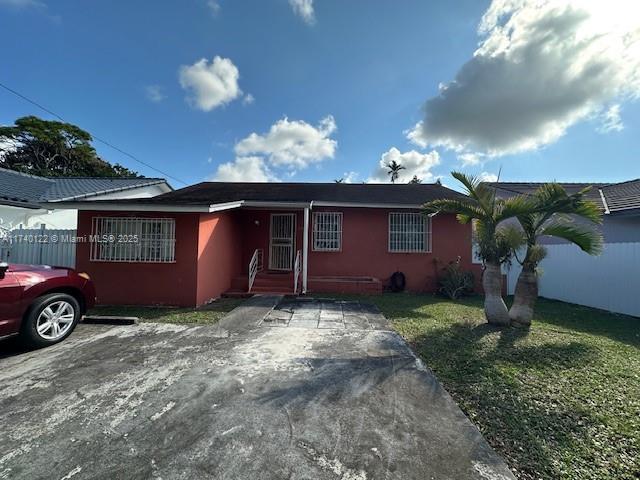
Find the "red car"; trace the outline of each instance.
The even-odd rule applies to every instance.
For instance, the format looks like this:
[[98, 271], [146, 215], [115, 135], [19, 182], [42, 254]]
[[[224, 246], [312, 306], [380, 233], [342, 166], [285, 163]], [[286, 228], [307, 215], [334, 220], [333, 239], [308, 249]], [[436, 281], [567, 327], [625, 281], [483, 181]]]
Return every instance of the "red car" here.
[[95, 288], [88, 274], [75, 272], [72, 268], [37, 265], [27, 265], [0, 263], [0, 339], [19, 334], [26, 343], [36, 347], [48, 346], [61, 341], [70, 335], [81, 317], [86, 311], [95, 305]]

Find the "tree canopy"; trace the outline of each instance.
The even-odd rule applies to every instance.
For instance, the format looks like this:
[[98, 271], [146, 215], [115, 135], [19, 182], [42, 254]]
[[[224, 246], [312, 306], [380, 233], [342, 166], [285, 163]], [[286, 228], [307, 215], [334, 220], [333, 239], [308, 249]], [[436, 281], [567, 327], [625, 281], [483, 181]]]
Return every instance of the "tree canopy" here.
[[34, 175], [51, 177], [70, 176], [119, 177], [138, 177], [138, 173], [118, 164], [114, 165], [100, 158], [91, 143], [93, 139], [89, 133], [72, 124], [56, 121], [46, 120], [33, 116], [26, 116], [16, 120], [13, 126], [0, 126], [0, 167]]

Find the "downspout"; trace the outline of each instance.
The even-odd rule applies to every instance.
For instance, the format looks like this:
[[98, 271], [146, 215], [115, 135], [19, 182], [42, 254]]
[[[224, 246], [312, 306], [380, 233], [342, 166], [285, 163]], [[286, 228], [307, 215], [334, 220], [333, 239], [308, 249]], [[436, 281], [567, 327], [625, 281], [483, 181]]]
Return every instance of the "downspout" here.
[[303, 243], [303, 255], [302, 290], [302, 294], [306, 294], [307, 290], [308, 276], [308, 250], [309, 236], [308, 232], [309, 226], [309, 213], [313, 205], [313, 201], [311, 201], [308, 207], [305, 207], [304, 212], [304, 220]]

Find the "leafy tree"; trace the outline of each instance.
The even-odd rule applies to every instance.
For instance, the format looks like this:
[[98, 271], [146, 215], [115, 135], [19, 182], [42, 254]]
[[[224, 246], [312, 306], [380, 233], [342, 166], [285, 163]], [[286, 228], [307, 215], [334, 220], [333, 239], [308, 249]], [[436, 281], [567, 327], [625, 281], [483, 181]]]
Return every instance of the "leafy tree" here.
[[509, 231], [499, 226], [504, 220], [518, 216], [536, 212], [537, 204], [527, 197], [519, 196], [506, 199], [497, 198], [494, 189], [482, 183], [479, 178], [468, 176], [459, 172], [452, 172], [452, 176], [463, 185], [468, 196], [454, 199], [442, 199], [429, 202], [422, 206], [426, 214], [439, 212], [456, 214], [458, 221], [465, 224], [475, 221], [477, 242], [480, 256], [484, 264], [482, 282], [485, 296], [484, 305], [485, 316], [490, 324], [503, 326], [511, 324], [507, 308], [502, 297], [502, 279], [501, 264], [509, 260], [512, 254], [511, 242], [508, 236]]
[[422, 179], [418, 178], [417, 175], [414, 175], [412, 179], [407, 183], [412, 184], [420, 184], [422, 183]]
[[[551, 236], [563, 239], [576, 245], [591, 256], [601, 253], [603, 240], [601, 232], [593, 226], [602, 222], [602, 215], [597, 204], [584, 198], [590, 187], [569, 196], [562, 187], [554, 182], [542, 186], [532, 195], [539, 212], [517, 215], [519, 226], [511, 225], [507, 227], [510, 231], [508, 235], [517, 261], [523, 266], [517, 281], [513, 304], [509, 312], [512, 322], [527, 326], [531, 324], [538, 293], [538, 265], [545, 257], [547, 252], [544, 246], [537, 243], [541, 236]], [[517, 256], [517, 250], [527, 247], [521, 261]], [[575, 222], [576, 217], [592, 222], [579, 224]]]
[[129, 177], [137, 177], [138, 173], [118, 164], [112, 165], [99, 157], [91, 144], [92, 138], [89, 133], [72, 124], [41, 119], [32, 115], [17, 119], [13, 126], [0, 126], [0, 167], [40, 176], [58, 177], [63, 176]]
[[392, 160], [391, 162], [387, 163], [386, 167], [388, 168], [388, 172], [387, 172], [390, 177], [392, 183], [395, 183], [399, 176], [400, 171], [406, 169], [406, 168], [396, 161]]

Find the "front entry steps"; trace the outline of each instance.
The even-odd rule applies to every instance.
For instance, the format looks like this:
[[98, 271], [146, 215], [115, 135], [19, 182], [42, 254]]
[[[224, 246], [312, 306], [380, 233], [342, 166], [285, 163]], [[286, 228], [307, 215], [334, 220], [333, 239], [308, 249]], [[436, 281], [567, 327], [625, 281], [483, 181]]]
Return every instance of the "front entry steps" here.
[[[308, 276], [308, 293], [378, 294], [383, 293], [383, 284], [379, 279], [365, 276]], [[257, 273], [251, 293], [247, 291], [248, 281], [247, 276], [233, 278], [231, 288], [222, 295], [228, 297], [248, 297], [254, 294], [268, 294], [293, 295], [293, 272], [277, 272], [269, 271]], [[299, 279], [298, 293], [301, 289], [302, 279]]]
[[[221, 295], [227, 297], [247, 297], [256, 294], [266, 294], [289, 295], [293, 294], [293, 272], [276, 272], [268, 271], [258, 273], [255, 278], [254, 283], [250, 292], [248, 292], [248, 280], [247, 276], [237, 277], [232, 280], [231, 289]], [[299, 279], [298, 291], [301, 287], [301, 279]]]

